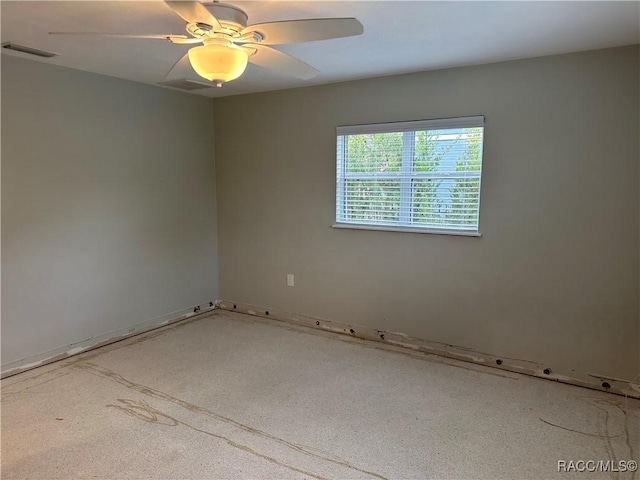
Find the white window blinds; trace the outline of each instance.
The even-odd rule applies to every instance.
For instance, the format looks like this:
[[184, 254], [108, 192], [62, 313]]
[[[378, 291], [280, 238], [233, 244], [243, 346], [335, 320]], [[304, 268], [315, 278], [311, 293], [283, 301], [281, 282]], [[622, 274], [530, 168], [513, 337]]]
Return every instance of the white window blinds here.
[[336, 224], [368, 225], [378, 227], [395, 227], [424, 230], [459, 232], [478, 232], [484, 116], [337, 127], [337, 163]]

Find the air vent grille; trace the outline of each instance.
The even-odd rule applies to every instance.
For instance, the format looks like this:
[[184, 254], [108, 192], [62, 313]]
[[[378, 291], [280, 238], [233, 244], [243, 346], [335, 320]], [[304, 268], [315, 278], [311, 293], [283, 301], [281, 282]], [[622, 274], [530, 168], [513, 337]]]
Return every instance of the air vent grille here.
[[42, 50], [35, 48], [18, 44], [11, 42], [6, 42], [1, 44], [2, 48], [28, 54], [37, 56], [45, 58], [49, 58], [54, 57], [59, 55], [59, 54]]
[[159, 85], [166, 86], [187, 91], [203, 89], [212, 87], [212, 85], [204, 83], [197, 82], [192, 80], [184, 79], [176, 79], [178, 80], [173, 80], [158, 82]]

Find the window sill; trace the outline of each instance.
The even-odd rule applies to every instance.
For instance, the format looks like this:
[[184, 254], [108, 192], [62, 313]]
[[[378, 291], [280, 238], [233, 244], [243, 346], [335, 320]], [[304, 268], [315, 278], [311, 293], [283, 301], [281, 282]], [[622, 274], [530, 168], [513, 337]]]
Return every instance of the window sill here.
[[479, 232], [461, 230], [443, 230], [413, 227], [400, 227], [376, 225], [337, 223], [330, 226], [333, 228], [343, 229], [368, 230], [413, 233], [426, 234], [449, 235], [459, 236], [478, 237], [483, 235]]

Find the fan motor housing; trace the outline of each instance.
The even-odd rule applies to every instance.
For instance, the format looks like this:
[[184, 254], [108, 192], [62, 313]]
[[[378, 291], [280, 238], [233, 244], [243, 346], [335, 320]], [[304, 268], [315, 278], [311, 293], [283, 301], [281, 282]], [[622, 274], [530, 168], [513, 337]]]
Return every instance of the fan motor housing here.
[[224, 28], [236, 33], [246, 28], [248, 20], [247, 14], [239, 8], [231, 5], [218, 3], [211, 4], [204, 4], [203, 6], [216, 18]]

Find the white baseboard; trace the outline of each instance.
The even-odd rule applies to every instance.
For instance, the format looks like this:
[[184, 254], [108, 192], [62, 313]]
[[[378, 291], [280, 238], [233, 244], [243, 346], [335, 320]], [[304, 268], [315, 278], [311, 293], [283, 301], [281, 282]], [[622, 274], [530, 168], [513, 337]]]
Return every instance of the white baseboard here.
[[210, 301], [189, 307], [115, 330], [97, 335], [83, 340], [35, 354], [2, 364], [0, 378], [4, 378], [19, 373], [85, 352], [103, 346], [168, 325], [214, 310], [217, 304], [210, 306]]
[[570, 376], [555, 372], [551, 366], [527, 360], [510, 358], [481, 352], [460, 346], [451, 345], [412, 337], [402, 333], [347, 324], [281, 311], [259, 306], [224, 300], [216, 302], [222, 310], [231, 311], [332, 332], [389, 345], [477, 364], [508, 371], [625, 396], [640, 399], [640, 384], [627, 380], [586, 372], [575, 372]]

